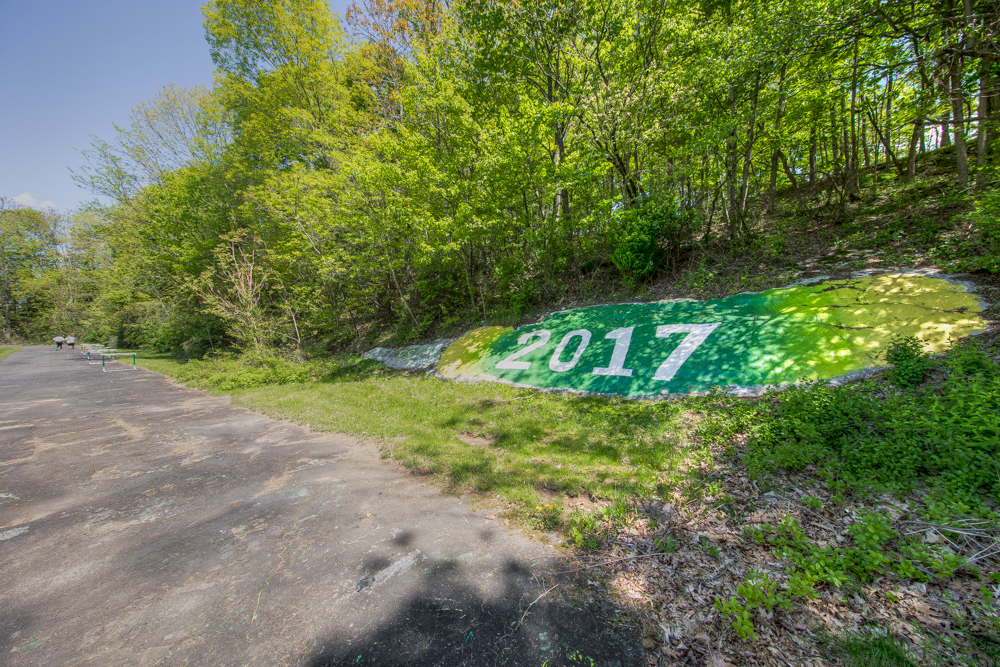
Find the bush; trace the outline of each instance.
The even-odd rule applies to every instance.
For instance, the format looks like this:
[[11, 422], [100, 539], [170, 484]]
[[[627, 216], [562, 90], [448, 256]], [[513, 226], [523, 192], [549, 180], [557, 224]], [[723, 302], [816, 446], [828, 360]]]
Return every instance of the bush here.
[[676, 267], [698, 228], [698, 221], [693, 211], [679, 211], [674, 202], [660, 203], [648, 201], [638, 207], [620, 212], [616, 216], [611, 245], [614, 249], [610, 259], [623, 275], [626, 283], [634, 286], [651, 279], [662, 269]]
[[1000, 187], [987, 191], [976, 203], [971, 217], [978, 239], [982, 246], [983, 255], [975, 259], [976, 268], [984, 269], [992, 273], [1000, 273]]
[[885, 356], [887, 362], [893, 365], [892, 378], [899, 387], [907, 387], [916, 385], [923, 381], [924, 376], [930, 368], [930, 361], [929, 356], [923, 352], [923, 343], [915, 337], [898, 337], [893, 340], [888, 349]]
[[862, 490], [871, 487], [906, 491], [920, 480], [926, 480], [945, 507], [962, 513], [981, 508], [984, 494], [1000, 501], [1000, 377], [997, 365], [978, 349], [960, 347], [948, 363], [952, 371], [940, 387], [887, 393], [867, 391], [855, 386], [833, 387], [816, 385], [791, 389], [776, 397], [750, 445], [749, 464], [762, 472], [777, 466], [799, 470], [811, 464], [841, 487]]

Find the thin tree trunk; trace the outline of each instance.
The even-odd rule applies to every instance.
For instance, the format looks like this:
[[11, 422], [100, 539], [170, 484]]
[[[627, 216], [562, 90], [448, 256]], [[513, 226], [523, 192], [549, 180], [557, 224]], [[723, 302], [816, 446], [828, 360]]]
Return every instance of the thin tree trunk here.
[[959, 52], [953, 56], [950, 71], [952, 112], [954, 123], [954, 141], [956, 152], [956, 162], [959, 185], [965, 185], [968, 181], [968, 162], [965, 135], [964, 112], [964, 102], [961, 84], [962, 73], [961, 68], [961, 56]]
[[865, 163], [865, 169], [871, 168], [871, 152], [868, 143], [867, 129], [868, 121], [864, 116], [862, 116], [861, 123], [861, 142], [863, 149]]
[[810, 132], [809, 155], [809, 166], [808, 181], [811, 187], [815, 181], [815, 177], [817, 169], [817, 130], [815, 117]]
[[977, 142], [977, 174], [981, 174], [987, 160], [989, 147], [989, 136], [990, 106], [991, 73], [992, 57], [985, 56], [981, 59], [980, 68], [980, 91], [978, 103], [978, 117], [979, 115]]
[[877, 118], [870, 108], [867, 112], [873, 124], [873, 128], [877, 133], [879, 138], [886, 153], [887, 159], [887, 167], [890, 160], [896, 168], [901, 179], [905, 179], [905, 168], [898, 160], [895, 153], [892, 148], [889, 138], [882, 132], [878, 124]]
[[924, 121], [921, 116], [915, 120], [908, 147], [908, 152], [906, 178], [907, 182], [912, 182], [915, 178], [917, 150], [919, 139], [923, 134], [923, 125]]
[[794, 194], [801, 208], [805, 208], [805, 204], [799, 188], [797, 180], [795, 177], [794, 170], [790, 167], [786, 158], [782, 151], [778, 148], [777, 154], [782, 163], [784, 171], [792, 186]]
[[839, 134], [837, 123], [835, 108], [831, 108], [830, 112], [831, 132], [833, 173], [840, 173], [840, 168], [839, 161], [840, 157]]

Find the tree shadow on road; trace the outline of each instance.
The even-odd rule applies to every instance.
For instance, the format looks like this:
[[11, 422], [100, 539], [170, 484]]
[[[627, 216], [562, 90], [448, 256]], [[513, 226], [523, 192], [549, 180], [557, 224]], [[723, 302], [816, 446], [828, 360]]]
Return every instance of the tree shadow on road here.
[[561, 665], [598, 665], [609, 667], [645, 664], [637, 628], [616, 620], [617, 613], [594, 590], [582, 587], [568, 575], [543, 576], [516, 562], [507, 561], [500, 592], [486, 596], [464, 581], [462, 569], [452, 561], [425, 568], [425, 579], [419, 592], [399, 604], [392, 616], [354, 634], [337, 634], [317, 643], [318, 654], [307, 663], [307, 667], [336, 667], [350, 665], [390, 667], [527, 665], [553, 667]]

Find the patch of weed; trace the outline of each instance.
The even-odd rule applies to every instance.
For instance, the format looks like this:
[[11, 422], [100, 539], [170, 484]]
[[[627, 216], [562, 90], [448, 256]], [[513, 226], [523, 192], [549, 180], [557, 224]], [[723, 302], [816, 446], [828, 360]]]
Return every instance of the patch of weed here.
[[834, 491], [866, 493], [875, 490], [907, 492], [920, 482], [931, 486], [930, 502], [939, 516], [990, 511], [981, 503], [984, 495], [1000, 501], [1000, 370], [990, 356], [970, 343], [958, 347], [943, 367], [947, 377], [933, 386], [913, 386], [926, 375], [930, 362], [912, 341], [898, 341], [894, 358], [898, 370], [892, 377], [902, 390], [895, 390], [876, 380], [845, 387], [810, 385], [793, 388], [770, 399], [769, 409], [751, 435], [747, 462], [758, 474], [778, 467], [800, 470], [813, 465]]
[[917, 667], [917, 663], [911, 656], [902, 640], [897, 636], [879, 628], [875, 628], [862, 632], [841, 634], [830, 637], [828, 641], [834, 653], [853, 667]]

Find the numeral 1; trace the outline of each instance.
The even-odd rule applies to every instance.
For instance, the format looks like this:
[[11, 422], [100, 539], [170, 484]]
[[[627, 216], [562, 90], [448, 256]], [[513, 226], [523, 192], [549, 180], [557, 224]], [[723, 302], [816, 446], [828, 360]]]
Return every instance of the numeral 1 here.
[[595, 367], [592, 372], [594, 375], [602, 375], [632, 377], [632, 370], [624, 368], [624, 365], [631, 341], [633, 331], [635, 327], [631, 327], [619, 328], [607, 334], [604, 338], [616, 341], [609, 367]]

